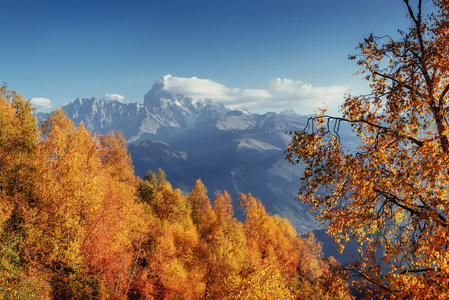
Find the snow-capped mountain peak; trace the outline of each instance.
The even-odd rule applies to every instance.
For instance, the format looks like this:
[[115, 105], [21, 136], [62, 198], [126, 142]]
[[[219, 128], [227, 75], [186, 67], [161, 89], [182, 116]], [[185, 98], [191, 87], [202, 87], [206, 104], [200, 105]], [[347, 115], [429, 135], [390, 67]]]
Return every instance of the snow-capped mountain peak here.
[[135, 142], [161, 135], [164, 128], [177, 128], [181, 130], [195, 127], [196, 123], [221, 116], [230, 111], [223, 104], [216, 100], [208, 99], [201, 100], [188, 97], [181, 94], [174, 94], [165, 88], [167, 74], [155, 82], [152, 88], [144, 97], [144, 101], [143, 105], [138, 103], [123, 103], [119, 101], [107, 101], [94, 98], [78, 98], [72, 102], [62, 107], [73, 121], [78, 124], [83, 123], [90, 130], [102, 133], [106, 133], [110, 131], [123, 131], [125, 138], [130, 142]]

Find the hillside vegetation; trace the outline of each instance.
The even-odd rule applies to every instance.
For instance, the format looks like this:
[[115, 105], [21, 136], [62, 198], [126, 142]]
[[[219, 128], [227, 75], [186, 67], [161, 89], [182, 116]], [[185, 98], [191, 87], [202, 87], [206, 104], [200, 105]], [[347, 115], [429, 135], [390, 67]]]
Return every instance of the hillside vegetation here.
[[246, 217], [244, 224], [234, 218], [232, 202], [227, 192], [216, 192], [212, 204], [200, 179], [188, 195], [173, 189], [162, 171], [148, 173], [143, 181], [135, 176], [122, 134], [95, 135], [80, 125], [75, 126], [60, 110], [55, 111], [38, 127], [30, 103], [14, 92], [7, 91], [5, 84], [0, 91], [0, 298], [5, 299], [339, 299], [350, 298], [346, 283], [337, 270], [336, 261], [322, 259], [320, 247], [312, 235], [300, 238], [288, 221], [277, 216], [269, 215], [260, 201], [249, 194], [240, 196], [240, 206]]

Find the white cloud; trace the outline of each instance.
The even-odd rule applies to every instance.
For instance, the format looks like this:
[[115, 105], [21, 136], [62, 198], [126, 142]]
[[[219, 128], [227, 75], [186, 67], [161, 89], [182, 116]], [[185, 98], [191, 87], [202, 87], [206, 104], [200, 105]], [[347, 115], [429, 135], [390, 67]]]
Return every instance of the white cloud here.
[[38, 111], [42, 110], [46, 111], [54, 109], [53, 108], [51, 104], [51, 100], [46, 98], [39, 97], [35, 97], [30, 99], [30, 103], [31, 103], [33, 107], [35, 107]]
[[317, 107], [326, 107], [330, 113], [336, 114], [344, 100], [344, 96], [348, 91], [347, 87], [335, 85], [331, 86], [321, 86], [315, 87], [308, 83], [300, 81], [294, 81], [290, 79], [282, 79], [278, 78], [271, 81], [268, 86], [268, 89], [274, 98], [282, 100], [283, 104], [298, 111], [303, 110], [309, 111], [313, 110]]
[[109, 101], [114, 101], [116, 100], [120, 102], [124, 102], [125, 101], [125, 97], [121, 95], [117, 94], [106, 94], [102, 99], [102, 100]]
[[283, 78], [285, 79], [276, 78], [278, 79], [271, 80], [268, 87], [271, 90], [275, 92], [291, 94], [296, 92], [305, 84], [301, 81], [292, 81], [294, 80]]
[[245, 89], [239, 92], [239, 96], [243, 98], [247, 98], [266, 99], [272, 99], [272, 96], [268, 90], [260, 89]]
[[346, 87], [334, 85], [335, 86], [322, 86], [314, 87], [310, 84], [304, 82], [278, 78], [270, 81], [268, 85], [265, 89], [251, 89], [231, 88], [208, 79], [200, 79], [196, 77], [186, 78], [169, 75], [165, 75], [162, 79], [164, 84], [164, 89], [175, 94], [182, 94], [197, 100], [207, 98], [216, 99], [221, 101], [229, 107], [247, 109], [252, 112], [257, 112], [261, 113], [269, 111], [273, 111], [277, 112], [287, 109], [292, 109], [301, 114], [312, 114], [316, 107], [322, 107], [324, 104], [330, 113], [337, 114], [339, 107], [343, 102], [343, 95], [348, 92]]
[[196, 99], [208, 98], [215, 99], [219, 99], [223, 101], [228, 100], [234, 100], [234, 96], [240, 89], [232, 89], [227, 87], [222, 84], [206, 79], [200, 79], [196, 77], [186, 78], [178, 77], [170, 75], [166, 75], [163, 77], [164, 85], [164, 89], [175, 94], [182, 94], [188, 97]]

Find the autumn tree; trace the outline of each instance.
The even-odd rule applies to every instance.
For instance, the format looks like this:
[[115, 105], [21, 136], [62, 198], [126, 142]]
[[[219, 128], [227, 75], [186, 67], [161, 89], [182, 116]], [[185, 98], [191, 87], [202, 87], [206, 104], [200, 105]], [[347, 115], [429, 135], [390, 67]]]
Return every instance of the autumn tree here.
[[63, 111], [56, 110], [42, 123], [36, 159], [38, 180], [34, 187], [34, 195], [38, 213], [31, 229], [27, 247], [28, 255], [43, 264], [51, 273], [52, 295], [56, 298], [89, 298], [94, 297], [121, 298], [127, 293], [127, 287], [132, 279], [132, 264], [139, 238], [143, 233], [144, 216], [136, 198], [137, 184], [124, 140], [120, 135], [110, 134], [100, 138], [94, 135], [82, 125], [74, 125], [67, 117]]
[[230, 195], [225, 191], [222, 193], [216, 192], [213, 202], [213, 212], [215, 216], [212, 226], [211, 234], [204, 242], [204, 249], [205, 281], [206, 285], [203, 297], [203, 299], [228, 299], [233, 292], [232, 288], [240, 279], [240, 272], [245, 262], [247, 247], [243, 224], [233, 217], [234, 213]]
[[[294, 136], [287, 150], [287, 157], [291, 163], [304, 163], [306, 167], [299, 193], [299, 199], [312, 205], [311, 210], [317, 213], [320, 220], [327, 225], [327, 231], [342, 245], [345, 240], [354, 239], [360, 244], [358, 259], [347, 267], [358, 280], [359, 286], [364, 288], [367, 297], [375, 293], [379, 298], [402, 298], [447, 299], [449, 295], [449, 233], [448, 229], [449, 153], [448, 95], [449, 89], [449, 1], [432, 0], [435, 11], [427, 17], [423, 16], [423, 1], [404, 0], [412, 26], [404, 31], [399, 31], [400, 38], [368, 36], [359, 46], [361, 73], [370, 84], [371, 94], [358, 96], [348, 96], [342, 107], [343, 117], [331, 117], [322, 112], [311, 118], [304, 130], [293, 132]], [[359, 141], [357, 148], [352, 150], [345, 147], [340, 138], [340, 127], [349, 124]]]
[[33, 189], [36, 178], [36, 159], [38, 131], [36, 118], [32, 116], [34, 111], [31, 107], [30, 101], [26, 101], [19, 95], [13, 91], [8, 90], [5, 83], [0, 88], [0, 299], [32, 299], [39, 296], [43, 298], [49, 297], [51, 289], [47, 279], [49, 274], [28, 257], [25, 250], [27, 237], [31, 235], [30, 230], [36, 216], [35, 200], [33, 196]]
[[[145, 180], [140, 183], [139, 192], [140, 197], [146, 208], [150, 220], [148, 224], [150, 231], [143, 244], [143, 254], [141, 258], [142, 269], [139, 275], [138, 281], [133, 288], [133, 294], [135, 298], [178, 299], [199, 299], [203, 293], [205, 286], [203, 279], [204, 271], [198, 261], [196, 252], [198, 248], [200, 236], [192, 219], [192, 211], [186, 196], [178, 189], [173, 190], [172, 186], [166, 179], [164, 171], [160, 170], [156, 173], [150, 172], [145, 176]], [[201, 188], [197, 190], [199, 195], [203, 195]]]
[[212, 234], [213, 225], [212, 225], [215, 221], [215, 215], [213, 212], [209, 197], [207, 195], [207, 190], [199, 178], [195, 183], [195, 187], [187, 197], [187, 201], [191, 209], [191, 213], [192, 219], [201, 237], [206, 237]]
[[[242, 269], [242, 279], [238, 288], [239, 293], [235, 296], [240, 299], [351, 299], [347, 285], [342, 276], [331, 269], [329, 264], [322, 260], [321, 246], [315, 239], [311, 232], [308, 237], [299, 237], [295, 230], [287, 220], [267, 213], [261, 201], [250, 194], [246, 195], [240, 195], [241, 206], [246, 216], [244, 226], [247, 242], [247, 263]], [[335, 288], [339, 287], [338, 292], [331, 289], [331, 283], [328, 279], [330, 274], [334, 275]]]

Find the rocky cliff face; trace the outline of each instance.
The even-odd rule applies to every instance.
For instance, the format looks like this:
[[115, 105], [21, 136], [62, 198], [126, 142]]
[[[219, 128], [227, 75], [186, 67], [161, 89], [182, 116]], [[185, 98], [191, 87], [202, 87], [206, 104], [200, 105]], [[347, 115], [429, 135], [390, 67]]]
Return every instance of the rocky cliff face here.
[[62, 107], [73, 121], [78, 124], [83, 123], [90, 130], [102, 133], [106, 133], [110, 131], [122, 131], [128, 142], [138, 142], [148, 139], [159, 139], [164, 140], [165, 129], [170, 128], [174, 131], [181, 131], [185, 129], [193, 128], [197, 122], [201, 122], [224, 114], [229, 111], [220, 102], [209, 99], [205, 99], [201, 101], [196, 101], [182, 95], [174, 95], [169, 93], [163, 89], [164, 85], [163, 79], [160, 79], [154, 84], [152, 89], [145, 95], [143, 104], [135, 103], [131, 103], [125, 104], [118, 101], [104, 101], [93, 98], [89, 99], [78, 99]]

